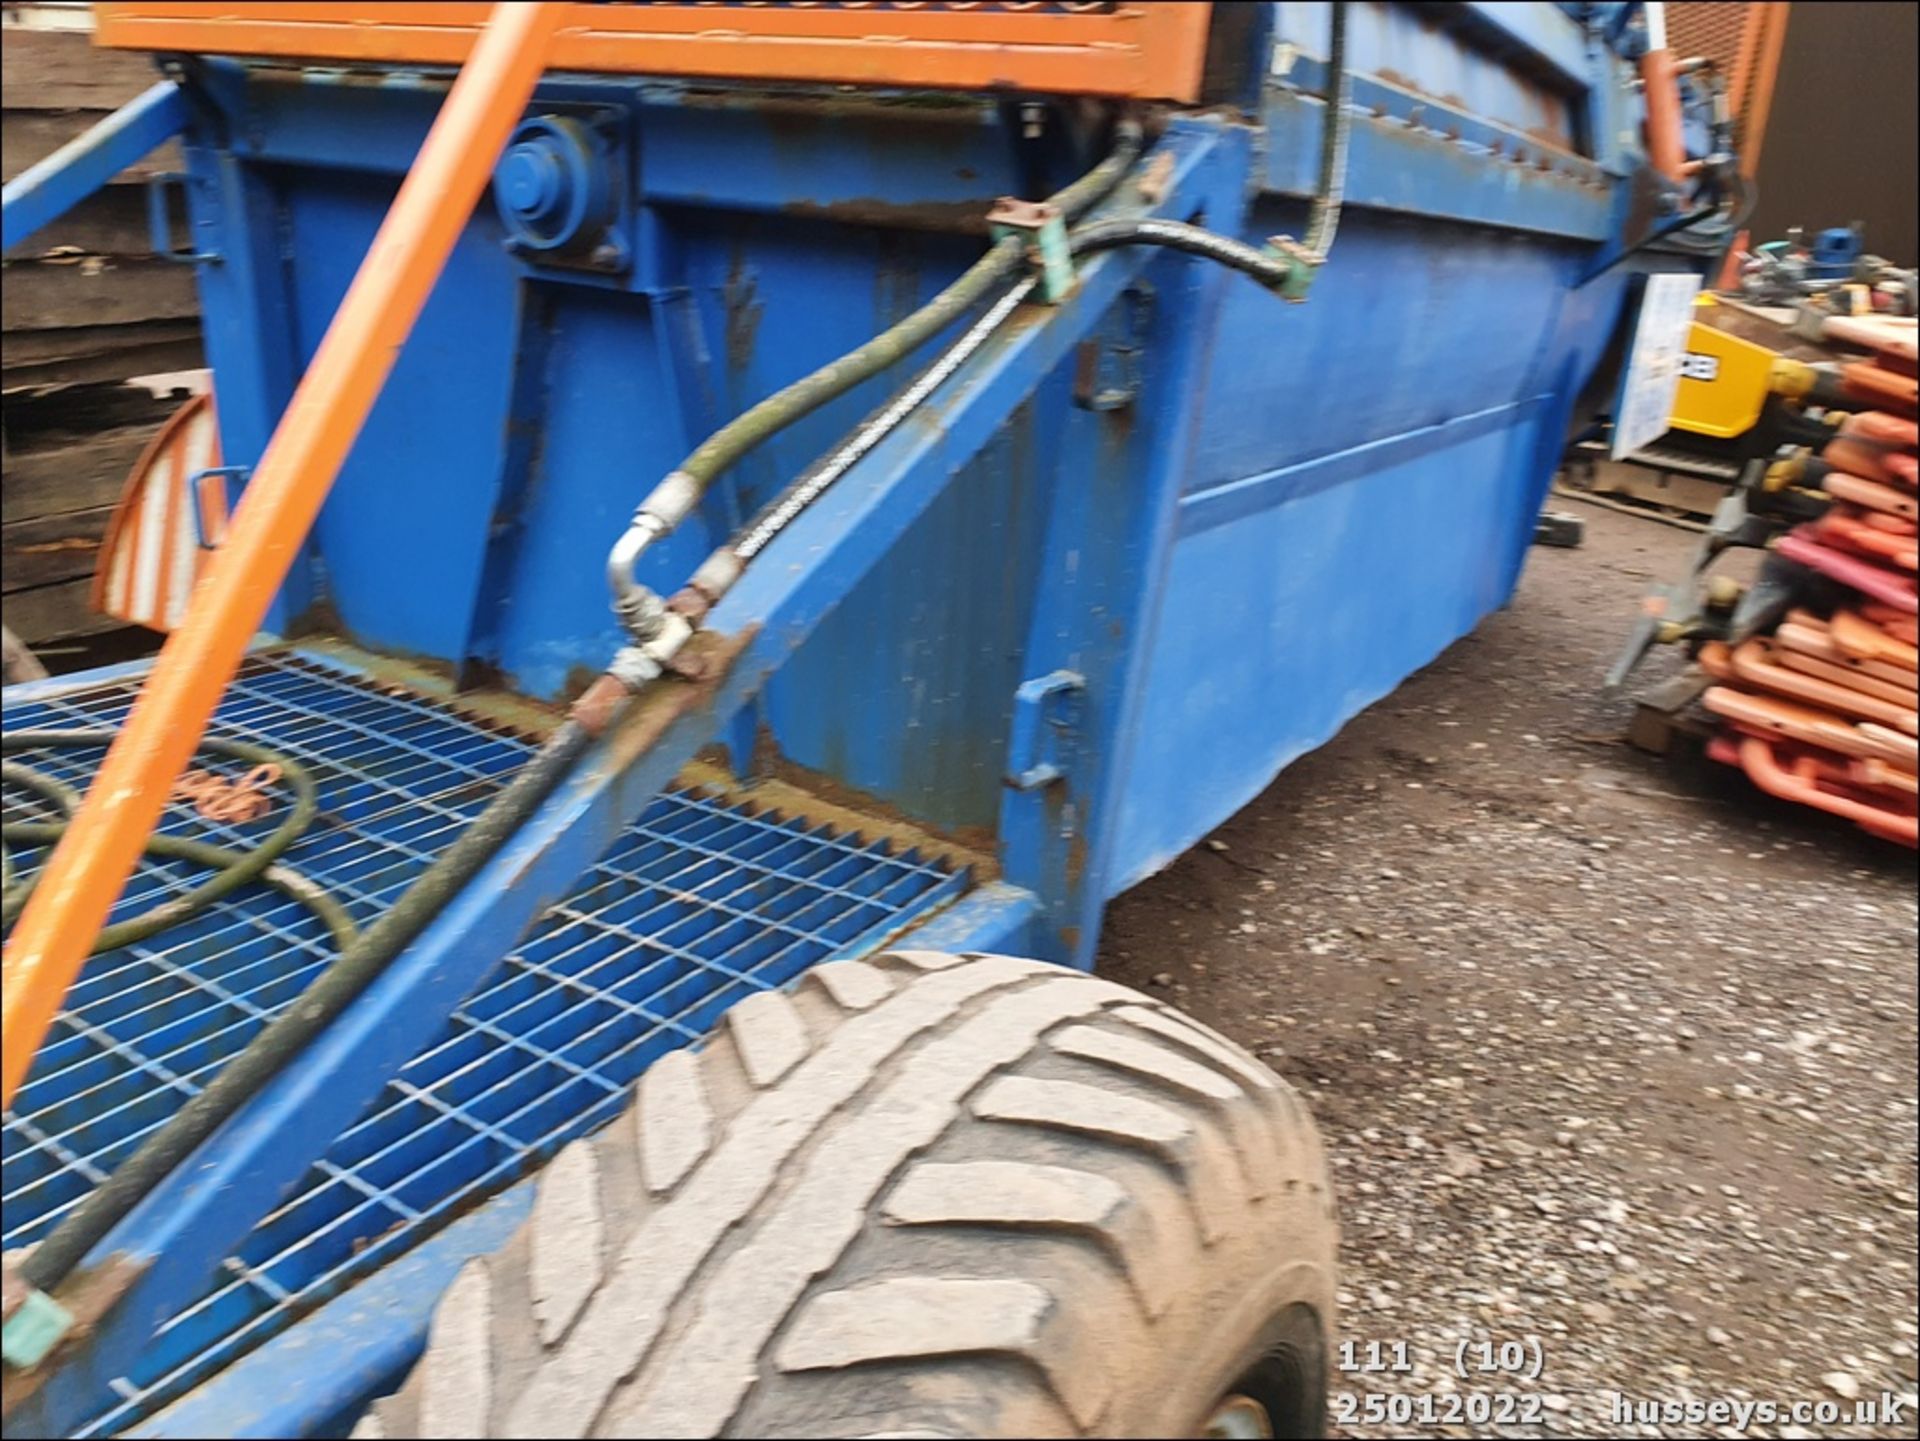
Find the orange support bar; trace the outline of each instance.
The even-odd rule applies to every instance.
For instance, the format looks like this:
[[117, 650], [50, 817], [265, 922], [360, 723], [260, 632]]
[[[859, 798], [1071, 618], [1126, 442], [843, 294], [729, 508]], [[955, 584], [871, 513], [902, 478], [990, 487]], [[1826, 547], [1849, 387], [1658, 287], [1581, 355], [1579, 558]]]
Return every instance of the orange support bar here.
[[248, 484], [222, 546], [154, 666], [150, 678], [16, 926], [4, 954], [4, 1104], [10, 1104], [66, 992], [81, 968], [215, 709], [288, 571], [546, 65], [550, 47], [570, 7], [546, 1], [495, 6]]
[[1648, 3], [1644, 10], [1647, 29], [1646, 50], [1638, 64], [1646, 113], [1646, 141], [1649, 161], [1655, 170], [1676, 183], [1685, 178], [1686, 153], [1683, 132], [1683, 117], [1674, 58], [1668, 48], [1665, 7], [1663, 3]]

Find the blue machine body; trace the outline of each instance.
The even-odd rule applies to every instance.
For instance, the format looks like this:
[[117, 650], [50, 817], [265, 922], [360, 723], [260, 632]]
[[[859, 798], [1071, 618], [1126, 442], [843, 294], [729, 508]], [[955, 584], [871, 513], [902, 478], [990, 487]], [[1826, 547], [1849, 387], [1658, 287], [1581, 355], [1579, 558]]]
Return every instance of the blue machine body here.
[[[1031, 306], [770, 548], [708, 620], [730, 659], [694, 702], [658, 706], [651, 745], [605, 744], [370, 991], [100, 1248], [141, 1268], [127, 1295], [9, 1422], [27, 1434], [320, 1434], [339, 1426], [416, 1353], [433, 1299], [466, 1256], [497, 1246], [527, 1208], [526, 1171], [616, 1107], [621, 1090], [659, 1050], [695, 1039], [737, 995], [908, 931], [919, 946], [1006, 949], [1089, 966], [1104, 903], [1178, 855], [1512, 595], [1568, 424], [1630, 318], [1638, 275], [1703, 263], [1639, 248], [1671, 208], [1639, 149], [1640, 108], [1610, 6], [1364, 4], [1351, 7], [1352, 132], [1338, 240], [1303, 304], [1190, 257], [1134, 248], [1093, 259], [1060, 306]], [[619, 645], [602, 560], [638, 500], [716, 425], [903, 317], [978, 256], [995, 196], [1045, 194], [1097, 157], [1067, 106], [1038, 127], [1016, 102], [555, 75], [545, 81], [363, 430], [270, 622], [295, 648], [242, 678], [222, 722], [297, 747], [347, 780], [375, 767], [356, 842], [290, 858], [374, 915], [478, 801], [440, 795], [407, 767], [453, 766], [483, 789], [516, 755], [457, 719], [466, 698], [503, 690], [537, 703], [566, 701]], [[205, 57], [142, 114], [176, 117], [225, 458], [257, 460], [437, 110], [447, 76], [396, 69], [363, 73]], [[1329, 5], [1273, 4], [1252, 31], [1262, 61], [1236, 101], [1156, 117], [1157, 193], [1113, 202], [1259, 241], [1304, 230], [1327, 120]], [[903, 383], [913, 367], [873, 381], [775, 436], [722, 479], [693, 518], [647, 554], [641, 579], [668, 594], [755, 509]], [[93, 1149], [46, 1139], [82, 1132], [101, 1089], [54, 1092], [35, 1073], [8, 1124], [9, 1247], [41, 1234], [154, 1118]], [[771, 774], [965, 848], [971, 868], [806, 825], [772, 835], [749, 809], [660, 795], [687, 761], [719, 746], [742, 781]], [[262, 966], [281, 1007], [325, 957], [317, 932], [238, 952], [208, 924], [150, 963], [210, 986], [208, 967]], [[723, 869], [743, 898], [727, 923], [641, 909], [614, 920], [579, 896], [675, 884], [676, 854]], [[9, 724], [113, 719], [138, 676], [93, 674], [9, 692]], [[550, 1023], [534, 982], [580, 964], [618, 991], [612, 1021]], [[128, 1075], [166, 1095], [245, 1040], [191, 1021], [200, 1071], [165, 1072], [143, 1032]], [[416, 1094], [437, 1095], [483, 1139], [435, 1179]], [[402, 702], [339, 693], [378, 656], [438, 679], [436, 696]], [[491, 1050], [539, 1053], [509, 1084], [451, 1092]], [[327, 1208], [315, 1178], [344, 1178], [382, 1204]], [[409, 805], [440, 806], [431, 838], [395, 821]], [[600, 918], [590, 957], [563, 938], [584, 913]], [[358, 660], [312, 654], [316, 632], [351, 642]], [[93, 1024], [81, 995], [65, 1020], [76, 1036]]]

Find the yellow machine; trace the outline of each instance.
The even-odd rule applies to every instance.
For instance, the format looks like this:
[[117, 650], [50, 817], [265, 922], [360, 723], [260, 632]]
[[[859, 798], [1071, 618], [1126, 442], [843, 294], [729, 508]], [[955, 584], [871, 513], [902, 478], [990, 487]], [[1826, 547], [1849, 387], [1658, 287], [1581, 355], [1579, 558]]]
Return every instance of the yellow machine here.
[[[1761, 422], [1770, 395], [1791, 401], [1805, 401], [1814, 394], [1826, 375], [1805, 360], [1782, 353], [1782, 345], [1800, 348], [1789, 335], [1768, 323], [1756, 321], [1751, 312], [1723, 304], [1709, 294], [1698, 299], [1699, 314], [1692, 326], [1671, 422], [1672, 429], [1716, 440], [1733, 440], [1749, 433]], [[1752, 338], [1763, 327], [1773, 332], [1767, 344]]]
[[1680, 517], [1709, 518], [1748, 462], [1772, 456], [1784, 446], [1822, 446], [1830, 432], [1818, 414], [1841, 400], [1839, 376], [1825, 350], [1794, 335], [1786, 324], [1757, 309], [1703, 293], [1697, 301], [1668, 431], [1655, 442], [1627, 456], [1624, 464], [1602, 465], [1608, 442], [1592, 434], [1569, 451], [1563, 479], [1581, 490], [1617, 497]]

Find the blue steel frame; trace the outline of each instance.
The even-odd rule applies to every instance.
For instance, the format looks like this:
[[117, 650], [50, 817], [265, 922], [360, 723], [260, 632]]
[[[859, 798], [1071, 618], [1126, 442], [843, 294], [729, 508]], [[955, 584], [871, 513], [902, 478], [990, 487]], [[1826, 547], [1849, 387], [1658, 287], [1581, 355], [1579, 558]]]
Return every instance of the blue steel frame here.
[[119, 173], [186, 129], [190, 112], [184, 92], [171, 81], [160, 81], [98, 125], [25, 170], [5, 185], [0, 207], [0, 249], [9, 249], [60, 217]]
[[[1020, 951], [1090, 965], [1104, 901], [1168, 860], [1511, 592], [1567, 416], [1627, 305], [1634, 272], [1684, 263], [1642, 256], [1585, 288], [1576, 283], [1595, 257], [1633, 244], [1645, 162], [1622, 138], [1626, 73], [1593, 31], [1552, 6], [1466, 6], [1440, 41], [1471, 52], [1487, 113], [1428, 99], [1406, 79], [1360, 78], [1344, 232], [1309, 305], [1289, 311], [1239, 277], [1178, 257], [1123, 250], [1093, 261], [1064, 305], [1018, 319], [782, 536], [708, 621], [738, 652], [692, 704], [658, 698], [606, 741], [365, 997], [99, 1247], [143, 1267], [132, 1289], [11, 1425], [51, 1435], [92, 1413], [109, 1381], [523, 933], [703, 745], [722, 737], [744, 767], [757, 732], [934, 824], [957, 821], [945, 794], [871, 776], [805, 713], [833, 656], [859, 644], [866, 604], [967, 487], [999, 484], [982, 460], [1011, 445], [1014, 484], [1054, 471], [1022, 558], [1006, 562], [1033, 593], [1000, 616], [1020, 679], [1074, 678], [995, 699], [983, 718], [1044, 742], [1050, 780], [1013, 785], [1042, 758], [1014, 753], [1002, 729], [964, 803], [995, 831], [1004, 874], [921, 929], [916, 944]], [[912, 232], [1012, 187], [1005, 116], [971, 102], [944, 103], [937, 153], [885, 118], [808, 113], [809, 102], [644, 83], [552, 81], [543, 106], [640, 105], [646, 145], [631, 267], [617, 276], [559, 278], [615, 314], [634, 295], [666, 319], [656, 336], [662, 444], [679, 445], [768, 386], [752, 355], [762, 307], [735, 251], [715, 316], [696, 268], [723, 242], [667, 221], [693, 210], [804, 227], [836, 221]], [[282, 244], [353, 187], [387, 188], [411, 157], [445, 82], [396, 72], [376, 86], [205, 61], [195, 70], [210, 114], [248, 116], [248, 125], [190, 130], [186, 150], [202, 288], [228, 457], [257, 457], [338, 289], [338, 275], [289, 283]], [[489, 334], [513, 363], [469, 397], [472, 410], [508, 417], [485, 477], [437, 480], [456, 563], [418, 558], [447, 589], [426, 650], [464, 669], [510, 654], [527, 689], [551, 695], [565, 679], [541, 649], [603, 660], [611, 628], [514, 635], [526, 620], [501, 606], [556, 521], [542, 506], [568, 444], [548, 360], [593, 343], [588, 321], [503, 258], [486, 214], [442, 289], [512, 284], [515, 306]], [[526, 1209], [520, 1185], [141, 1427], [139, 1435], [307, 1433], [332, 1426], [411, 1357], [433, 1296], [465, 1256], [493, 1247]], [[1110, 209], [1194, 219], [1236, 234], [1298, 227], [1327, 108], [1317, 93], [1325, 7], [1279, 6], [1273, 34], [1307, 59], [1266, 86], [1253, 124], [1215, 114], [1174, 116], [1155, 147], [1172, 167], [1157, 201], [1122, 196]], [[1486, 403], [1442, 381], [1485, 336], [1398, 340], [1425, 393], [1316, 394], [1310, 374], [1363, 376], [1401, 312], [1368, 308], [1375, 293], [1457, 324], [1505, 305], [1513, 331], [1470, 366]], [[317, 597], [400, 600], [341, 530], [391, 522], [368, 492], [348, 489], [282, 598], [276, 628], [309, 613]], [[1066, 381], [1080, 347], [1106, 345], [1120, 309], [1143, 313], [1141, 401], [1119, 412], [1073, 411]], [[661, 548], [667, 581], [857, 410], [841, 407], [717, 492], [686, 546]], [[1286, 396], [1311, 401], [1331, 443], [1247, 411], [1248, 356], [1269, 345], [1299, 352]], [[1353, 605], [1360, 629], [1265, 648], [1256, 637], [1321, 605]], [[1567, 145], [1532, 142], [1509, 108], [1536, 95], [1572, 128]], [[423, 464], [378, 417], [352, 463]], [[458, 357], [408, 353], [390, 387], [405, 398]], [[1263, 708], [1319, 683], [1338, 688], [1282, 726]], [[308, 171], [334, 176], [309, 201], [286, 181]], [[357, 219], [322, 268], [354, 262]], [[624, 506], [653, 479], [634, 472], [612, 490]], [[315, 1393], [316, 1354], [339, 1379]], [[1448, 545], [1450, 520], [1482, 540]], [[1445, 247], [1406, 227], [1446, 227]], [[965, 253], [925, 240], [948, 267]]]

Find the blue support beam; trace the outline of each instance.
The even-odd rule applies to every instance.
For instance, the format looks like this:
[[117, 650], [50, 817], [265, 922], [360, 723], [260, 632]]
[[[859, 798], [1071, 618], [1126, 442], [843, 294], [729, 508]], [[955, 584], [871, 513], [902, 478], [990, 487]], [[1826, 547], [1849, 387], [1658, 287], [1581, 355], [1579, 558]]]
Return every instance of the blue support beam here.
[[[131, 1214], [87, 1259], [89, 1268], [117, 1255], [139, 1269], [128, 1292], [82, 1344], [8, 1420], [22, 1434], [68, 1434], [90, 1414], [181, 1298], [192, 1294], [417, 1050], [420, 1036], [436, 1034], [456, 1007], [692, 757], [739, 711], [929, 507], [956, 473], [1002, 430], [1012, 412], [1068, 359], [1155, 255], [1136, 248], [1096, 257], [1064, 304], [1019, 314], [920, 411], [855, 466], [764, 553], [707, 621], [713, 638], [731, 637], [738, 648], [719, 675], [697, 691], [678, 683], [654, 687], [506, 846], [342, 1017]], [[1181, 214], [1191, 204], [1183, 190], [1233, 128], [1211, 118], [1175, 120], [1156, 147], [1173, 165], [1158, 202], [1112, 205], [1117, 216]]]
[[[1156, 261], [1139, 295], [1152, 314], [1142, 334], [1112, 337], [1145, 355], [1144, 379], [1133, 399], [1111, 410], [1077, 412], [1050, 502], [1046, 556], [1025, 650], [1026, 681], [1016, 702], [1012, 752], [999, 820], [1005, 877], [1040, 897], [1031, 954], [1091, 970], [1103, 906], [1110, 893], [1107, 870], [1151, 650], [1176, 530], [1179, 497], [1203, 397], [1220, 304], [1228, 287], [1245, 287], [1266, 305], [1272, 343], [1282, 345], [1298, 313], [1276, 296], [1261, 295], [1247, 278], [1189, 257], [1172, 256]], [[1200, 217], [1228, 234], [1241, 231], [1246, 201], [1243, 176], [1252, 162], [1244, 131], [1222, 141], [1206, 168], [1182, 179], [1180, 219]]]
[[[1606, 240], [1614, 225], [1615, 182], [1599, 165], [1375, 79], [1355, 78], [1354, 101], [1345, 201], [1349, 205], [1592, 241]], [[1268, 132], [1262, 188], [1272, 193], [1311, 198], [1317, 188], [1326, 102], [1303, 89], [1270, 88], [1264, 107]]]
[[[1553, 81], [1568, 90], [1584, 90], [1592, 84], [1587, 28], [1558, 6], [1503, 3], [1499, 0], [1466, 0], [1455, 9], [1457, 27], [1464, 36], [1521, 70]], [[1430, 7], [1445, 20], [1447, 7]]]
[[530, 1213], [537, 1182], [528, 1179], [512, 1187], [219, 1373], [216, 1377], [125, 1434], [139, 1438], [286, 1437], [344, 1435], [367, 1398], [385, 1393], [417, 1358], [438, 1299], [468, 1259], [500, 1250]]
[[0, 217], [0, 249], [11, 250], [100, 189], [125, 169], [186, 129], [190, 117], [182, 89], [171, 81], [162, 81], [5, 185]]

